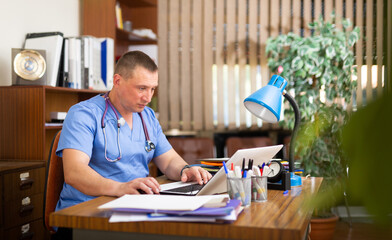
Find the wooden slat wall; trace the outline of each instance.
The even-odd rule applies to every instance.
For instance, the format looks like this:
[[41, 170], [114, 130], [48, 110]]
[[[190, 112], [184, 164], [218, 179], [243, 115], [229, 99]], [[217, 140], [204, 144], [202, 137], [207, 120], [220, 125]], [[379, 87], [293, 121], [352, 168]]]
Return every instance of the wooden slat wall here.
[[[361, 107], [384, 92], [384, 85], [391, 89], [391, 82], [383, 82], [392, 71], [384, 66], [391, 63], [391, 17], [383, 13], [386, 6], [390, 12], [391, 1], [381, 0], [283, 0], [279, 1], [263, 0], [162, 0], [158, 2], [159, 36], [159, 105], [160, 121], [163, 129], [178, 128], [184, 130], [215, 130], [220, 131], [251, 127], [259, 128], [259, 121], [243, 108], [243, 99], [262, 86], [267, 84], [272, 73], [268, 69], [265, 51], [267, 39], [290, 32], [307, 37], [313, 34], [308, 27], [309, 23], [322, 17], [327, 20], [331, 20], [331, 11], [335, 11], [338, 28], [343, 29], [340, 21], [341, 17], [349, 18], [354, 25], [361, 29], [361, 37], [354, 48], [356, 58], [358, 87], [356, 93], [354, 105], [349, 105], [348, 109]], [[375, 64], [379, 68], [374, 68], [376, 73], [371, 72]], [[376, 80], [372, 80], [372, 75], [378, 76]], [[382, 31], [388, 29], [387, 33]]]
[[192, 72], [193, 76], [192, 80], [192, 106], [193, 130], [202, 130], [203, 128], [203, 91], [203, 73], [202, 68], [203, 58], [202, 51], [203, 53], [202, 44], [202, 36], [203, 30], [201, 21], [202, 17], [202, 1], [198, 0], [193, 0], [192, 3], [193, 4], [192, 11], [192, 21], [193, 37], [192, 42], [193, 46], [192, 59]]
[[168, 46], [169, 52], [169, 80], [169, 115], [170, 119], [169, 121], [169, 125], [171, 129], [179, 129], [180, 125], [180, 101], [181, 101], [179, 88], [180, 80], [180, 76], [179, 39], [179, 0], [169, 0], [169, 8], [169, 39]]
[[[377, 31], [376, 35], [377, 45], [376, 47], [377, 53], [377, 94], [378, 96], [382, 94], [383, 92], [382, 74], [383, 68], [382, 69], [383, 61], [383, 57], [379, 57], [383, 55], [383, 39], [384, 41], [383, 34], [383, 14], [377, 14], [376, 20], [377, 28], [376, 26]], [[377, 13], [383, 13], [383, 0], [377, 0]]]
[[303, 20], [302, 22], [304, 30], [304, 37], [308, 37], [311, 36], [311, 32], [307, 24], [312, 21], [312, 7], [311, 9], [312, 3], [311, 5], [312, 0], [303, 0], [303, 6], [304, 10], [303, 15]]
[[[260, 44], [257, 36], [258, 30], [257, 25], [260, 25], [260, 32], [264, 30], [267, 31], [268, 21], [268, 17], [267, 19], [263, 13], [258, 16], [258, 11], [261, 11], [261, 5], [266, 8], [269, 9], [268, 1], [261, 1], [253, 0], [249, 0], [249, 54], [250, 76], [250, 80], [249, 78], [251, 92], [257, 91], [257, 87], [258, 61], [258, 45], [260, 45], [261, 49], [265, 49], [260, 41]], [[258, 120], [247, 111], [247, 116], [251, 116], [251, 125], [256, 125]], [[264, 36], [260, 36], [261, 39]], [[263, 62], [260, 64], [266, 64]], [[260, 54], [263, 56], [265, 54]]]
[[224, 121], [224, 93], [223, 89], [228, 86], [224, 82], [224, 73], [223, 68], [225, 63], [224, 60], [224, 33], [225, 15], [224, 11], [225, 9], [224, 5], [225, 1], [216, 1], [216, 42], [215, 61], [217, 72], [217, 87], [219, 86], [222, 90], [217, 92], [217, 103], [222, 103], [217, 105], [217, 130], [224, 130], [225, 126]]
[[226, 33], [227, 55], [226, 63], [228, 70], [228, 74], [227, 78], [228, 82], [227, 85], [228, 97], [226, 100], [228, 104], [228, 129], [235, 129], [235, 119], [236, 115], [235, 112], [235, 103], [236, 97], [235, 99], [236, 92], [235, 75], [236, 53], [235, 49], [236, 35], [236, 0], [226, 0], [226, 7], [227, 11], [226, 15], [227, 29]]
[[247, 0], [238, 0], [238, 55], [239, 77], [238, 81], [239, 97], [239, 126], [242, 130], [246, 128], [246, 110], [242, 105], [242, 100], [246, 98], [248, 94], [246, 91], [246, 80], [247, 72], [246, 63], [248, 58], [247, 55], [246, 45], [247, 31], [246, 27], [247, 21]]
[[203, 43], [203, 74], [204, 92], [203, 96], [204, 106], [204, 130], [213, 130], [214, 128], [213, 118], [212, 93], [212, 76], [213, 54], [213, 26], [214, 8], [213, 1], [209, 0], [203, 0], [204, 8], [204, 14], [202, 17], [204, 21], [204, 26], [202, 30], [204, 36]]
[[366, 57], [367, 73], [366, 94], [366, 102], [373, 98], [372, 89], [372, 76], [373, 54], [373, 4], [373, 0], [366, 0], [366, 10], [367, 8], [366, 15]]
[[190, 0], [181, 0], [181, 14], [180, 25], [181, 39], [181, 62], [180, 60], [181, 68], [181, 90], [180, 94], [181, 98], [180, 102], [181, 104], [181, 117], [182, 127], [185, 129], [191, 129], [191, 93], [191, 79], [190, 68], [191, 64], [190, 59], [190, 27], [191, 23], [190, 6]]
[[160, 123], [163, 129], [168, 129], [169, 117], [169, 103], [168, 99], [169, 93], [168, 85], [169, 81], [168, 73], [169, 61], [168, 40], [168, 4], [168, 0], [162, 0], [158, 2], [158, 23], [159, 21], [158, 34], [159, 38], [158, 41], [158, 55], [159, 79], [158, 96], [159, 110], [159, 115]]
[[[363, 99], [362, 86], [362, 74], [363, 54], [363, 37], [361, 37], [356, 44], [356, 55], [357, 75], [357, 84], [356, 99], [356, 103], [358, 107], [362, 106]], [[363, 11], [356, 11], [356, 26], [360, 27], [360, 29], [363, 35], [364, 26], [363, 28], [363, 20], [364, 16], [363, 15]], [[357, 9], [363, 9], [363, 0], [356, 0], [356, 5]]]
[[[257, 83], [260, 81], [256, 78], [252, 79], [254, 82], [251, 92], [255, 91], [262, 86], [267, 85], [270, 78], [270, 73], [269, 69], [267, 65], [268, 61], [265, 50], [267, 40], [272, 34], [277, 36], [279, 29], [278, 30], [279, 25], [278, 16], [279, 16], [278, 11], [279, 5], [275, 5], [278, 3], [272, 3], [277, 1], [261, 0], [260, 3], [260, 10], [259, 8], [260, 16], [259, 22], [260, 28], [260, 69], [259, 69], [261, 76], [261, 85]], [[257, 128], [259, 124], [260, 120], [252, 115], [252, 124], [253, 128]]]
[[301, 33], [301, 0], [292, 0], [292, 4], [293, 8], [292, 10], [293, 14], [292, 19], [292, 32], [296, 33], [294, 34], [300, 35]]

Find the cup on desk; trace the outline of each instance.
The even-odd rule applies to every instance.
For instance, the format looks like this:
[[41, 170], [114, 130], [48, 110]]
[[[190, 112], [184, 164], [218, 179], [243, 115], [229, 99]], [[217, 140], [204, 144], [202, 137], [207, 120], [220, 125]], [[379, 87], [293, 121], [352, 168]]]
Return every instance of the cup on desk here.
[[251, 180], [252, 201], [257, 202], [262, 202], [267, 201], [267, 176], [253, 176], [252, 175]]
[[250, 205], [251, 201], [251, 179], [250, 177], [246, 178], [237, 178], [227, 177], [227, 185], [228, 193], [230, 197], [230, 199], [236, 199], [241, 200], [242, 206], [246, 206]]

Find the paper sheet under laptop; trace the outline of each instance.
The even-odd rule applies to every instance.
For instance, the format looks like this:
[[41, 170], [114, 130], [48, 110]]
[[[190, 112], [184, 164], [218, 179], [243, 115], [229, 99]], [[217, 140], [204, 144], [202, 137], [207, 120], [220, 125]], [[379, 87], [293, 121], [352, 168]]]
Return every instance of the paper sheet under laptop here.
[[[269, 161], [282, 149], [283, 145], [274, 145], [276, 146], [261, 147], [257, 148], [241, 149], [236, 152], [226, 163], [228, 168], [230, 167], [232, 162], [236, 166], [242, 166], [242, 160], [245, 158], [247, 162], [250, 158], [254, 160], [253, 166], [261, 165]], [[226, 177], [223, 166], [214, 176], [196, 195], [209, 195], [227, 192], [227, 188]], [[162, 190], [166, 190], [185, 185], [189, 183], [175, 182], [161, 185]]]

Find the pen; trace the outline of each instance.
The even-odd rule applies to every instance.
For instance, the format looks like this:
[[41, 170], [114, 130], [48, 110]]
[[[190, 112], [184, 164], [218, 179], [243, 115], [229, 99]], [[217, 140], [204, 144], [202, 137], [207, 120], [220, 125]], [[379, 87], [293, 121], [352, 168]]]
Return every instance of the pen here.
[[228, 170], [225, 162], [223, 162], [224, 172], [225, 170], [226, 175], [228, 175]]
[[251, 170], [253, 166], [253, 159], [249, 159], [248, 166], [248, 170]]
[[288, 190], [285, 190], [283, 193], [283, 195], [287, 195], [288, 194]]
[[245, 169], [245, 158], [243, 158], [242, 166], [241, 171], [242, 175]]

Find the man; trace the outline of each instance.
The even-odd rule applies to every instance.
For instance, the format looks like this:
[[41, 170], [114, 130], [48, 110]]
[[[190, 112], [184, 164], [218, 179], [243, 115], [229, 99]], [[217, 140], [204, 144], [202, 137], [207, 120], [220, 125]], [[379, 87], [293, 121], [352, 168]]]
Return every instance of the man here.
[[[89, 200], [97, 196], [105, 195], [110, 196], [121, 196], [125, 194], [137, 194], [141, 191], [148, 194], [158, 194], [161, 188], [155, 178], [148, 177], [148, 162], [153, 161], [164, 174], [172, 180], [195, 181], [204, 184], [212, 177], [210, 173], [199, 167], [188, 167], [186, 163], [172, 148], [165, 137], [152, 109], [147, 107], [158, 85], [158, 72], [156, 64], [145, 54], [139, 51], [125, 53], [118, 61], [113, 78], [113, 89], [105, 95], [99, 95], [71, 107], [64, 122], [56, 154], [63, 157], [64, 176], [65, 182], [56, 209], [58, 210]], [[150, 149], [145, 149], [147, 139], [153, 143]]]

